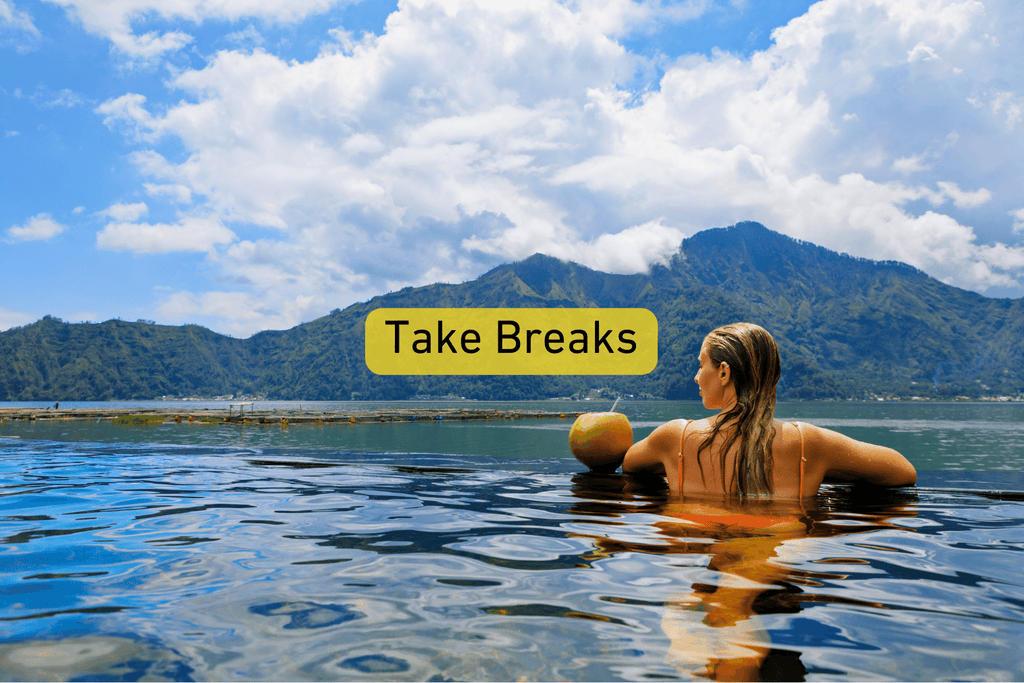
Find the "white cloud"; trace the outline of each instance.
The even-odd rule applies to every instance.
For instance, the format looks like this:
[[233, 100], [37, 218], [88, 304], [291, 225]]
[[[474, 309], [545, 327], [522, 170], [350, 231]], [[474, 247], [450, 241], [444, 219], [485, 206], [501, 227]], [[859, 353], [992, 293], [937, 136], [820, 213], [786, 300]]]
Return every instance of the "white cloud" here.
[[207, 20], [236, 21], [243, 18], [256, 18], [270, 22], [295, 22], [313, 14], [321, 13], [348, 0], [221, 0], [116, 0], [47, 0], [63, 7], [80, 20], [87, 31], [106, 38], [121, 52], [132, 59], [150, 60], [180, 49], [193, 41], [192, 36], [182, 30], [170, 30], [163, 33], [153, 30], [139, 35], [134, 27], [153, 19], [158, 25], [172, 21], [187, 22], [197, 25]]
[[[161, 319], [180, 324], [191, 322], [199, 318], [214, 317], [228, 322], [227, 329], [232, 331], [236, 326], [246, 330], [250, 325], [263, 322], [268, 313], [276, 318], [273, 312], [266, 310], [265, 302], [260, 302], [250, 294], [238, 292], [209, 292], [197, 295], [191, 292], [181, 291], [169, 295], [157, 306], [156, 315]], [[297, 323], [290, 321], [280, 326], [286, 328]]]
[[1024, 208], [1020, 208], [1009, 212], [1014, 219], [1012, 230], [1014, 234], [1024, 233]]
[[96, 245], [100, 249], [138, 253], [204, 252], [212, 251], [216, 245], [231, 243], [235, 238], [235, 234], [215, 219], [203, 218], [185, 218], [176, 224], [157, 224], [122, 222], [109, 223], [97, 234]]
[[956, 183], [943, 181], [937, 183], [941, 191], [941, 194], [953, 200], [956, 207], [961, 208], [971, 208], [979, 206], [989, 201], [992, 197], [992, 193], [988, 190], [984, 188], [971, 192], [961, 190]]
[[190, 188], [181, 184], [164, 184], [144, 183], [143, 185], [148, 195], [156, 198], [165, 197], [179, 204], [190, 204], [192, 200], [192, 196]]
[[992, 112], [993, 117], [999, 119], [1009, 131], [1013, 131], [1017, 124], [1024, 116], [1024, 97], [1012, 91], [986, 89], [984, 92], [973, 94], [965, 100], [977, 109], [987, 109]]
[[906, 175], [917, 172], [930, 170], [943, 159], [947, 151], [959, 142], [959, 135], [955, 132], [949, 132], [942, 141], [935, 141], [930, 144], [920, 153], [906, 157], [897, 158], [892, 162], [891, 170]]
[[11, 0], [0, 0], [0, 46], [11, 44], [20, 52], [26, 52], [33, 49], [41, 34], [34, 24], [31, 17], [27, 12], [17, 9]]
[[926, 61], [937, 60], [939, 57], [933, 48], [920, 41], [913, 49], [908, 52], [908, 62]]
[[161, 132], [156, 121], [145, 108], [146, 97], [136, 94], [128, 94], [103, 103], [94, 110], [104, 116], [103, 123], [112, 128], [121, 125], [129, 126], [133, 137], [141, 140], [152, 141], [160, 137]]
[[51, 108], [57, 107], [64, 108], [72, 108], [85, 104], [85, 99], [80, 95], [69, 89], [65, 88], [55, 92], [47, 92], [44, 96], [40, 92], [41, 97], [35, 98], [39, 100], [43, 106]]
[[[315, 238], [301, 245], [288, 245], [268, 240], [255, 242], [244, 241], [233, 244], [221, 255], [226, 271], [239, 273], [236, 285], [246, 286], [246, 291], [214, 291], [198, 293], [187, 291], [165, 291], [154, 315], [161, 320], [178, 324], [189, 322], [214, 323], [219, 330], [237, 336], [246, 336], [263, 329], [284, 329], [323, 314], [339, 305], [335, 296], [341, 284], [364, 300], [381, 292], [366, 286], [367, 279], [324, 258], [329, 252]], [[430, 282], [445, 279], [442, 272]], [[244, 270], [237, 268], [238, 263], [245, 264]]]
[[925, 155], [920, 154], [907, 157], [902, 157], [894, 160], [891, 166], [892, 170], [905, 175], [919, 171], [930, 170], [932, 166], [923, 162]]
[[60, 234], [65, 230], [65, 226], [53, 220], [49, 213], [40, 213], [28, 220], [24, 225], [10, 227], [7, 232], [10, 239], [16, 241], [29, 241], [48, 240], [55, 236]]
[[0, 307], [0, 331], [29, 324], [40, 318], [41, 316]]
[[[619, 92], [595, 91], [592, 102], [618, 131], [614, 147], [558, 171], [555, 180], [615, 197], [621, 205], [646, 208], [679, 224], [692, 220], [704, 226], [752, 218], [791, 235], [870, 258], [903, 260], [953, 284], [974, 289], [1021, 286], [1020, 248], [982, 242], [971, 228], [932, 210], [916, 216], [908, 207], [918, 199], [938, 206], [950, 199], [957, 208], [978, 208], [994, 198], [989, 189], [964, 192], [956, 181], [935, 175], [950, 172], [945, 157], [961, 137], [955, 130], [939, 128], [949, 122], [968, 124], [955, 109], [930, 121], [915, 116], [902, 125], [898, 118], [883, 119], [862, 104], [853, 118], [848, 109], [868, 97], [896, 112], [919, 96], [920, 80], [942, 89], [951, 72], [924, 75], [899, 66], [926, 35], [929, 43], [959, 55], [972, 23], [981, 16], [979, 3], [902, 3], [826, 0], [775, 33], [775, 46], [746, 60], [730, 55], [682, 60], [666, 72], [659, 92], [649, 94], [640, 106], [631, 106]], [[890, 170], [902, 174], [929, 170], [939, 191], [882, 177], [869, 179], [860, 173], [843, 173], [832, 179], [837, 142], [857, 146], [879, 141], [895, 150], [906, 146], [906, 138], [922, 131], [939, 141], [912, 155], [895, 155]], [[833, 122], [833, 109], [847, 113], [838, 118], [865, 124], [847, 133]], [[877, 82], [883, 77], [906, 85], [904, 91], [886, 89]], [[865, 172], [873, 165], [860, 162]]]
[[143, 202], [130, 204], [116, 203], [99, 213], [120, 222], [126, 222], [135, 221], [148, 214], [148, 206]]
[[[904, 260], [960, 287], [1023, 287], [1019, 249], [986, 237], [941, 211], [1006, 223], [1006, 212], [1020, 205], [991, 169], [1018, 163], [1021, 74], [1015, 56], [999, 45], [1018, 45], [1011, 22], [1000, 21], [1015, 5], [967, 0], [824, 0], [773, 33], [773, 47], [746, 57], [734, 54], [688, 55], [668, 64], [659, 82], [638, 85], [654, 66], [626, 50], [618, 39], [679, 11], [685, 18], [708, 10], [705, 5], [600, 0], [499, 3], [469, 0], [402, 0], [383, 34], [356, 39], [342, 28], [329, 32], [317, 57], [289, 62], [263, 50], [217, 52], [202, 69], [175, 72], [173, 101], [150, 104], [141, 94], [127, 93], [95, 108], [104, 121], [140, 144], [133, 156], [148, 196], [190, 204], [206, 219], [184, 219], [177, 225], [112, 222], [96, 238], [101, 248], [149, 252], [189, 249], [204, 252], [223, 280], [246, 292], [169, 294], [162, 311], [230, 320], [233, 329], [272, 327], [395, 287], [471, 278], [499, 262], [543, 252], [615, 272], [635, 272], [657, 262], [695, 230], [752, 218], [785, 233], [859, 256]], [[184, 0], [172, 13], [132, 0], [109, 14], [130, 18], [129, 6], [199, 22], [215, 10]], [[228, 1], [216, 12], [256, 17], [257, 0], [244, 12]], [[155, 149], [168, 140], [185, 151], [174, 158]], [[311, 2], [298, 4], [296, 13], [318, 11]], [[74, 4], [98, 12], [98, 2]]]
[[230, 33], [224, 38], [229, 42], [241, 45], [249, 45], [262, 46], [266, 41], [251, 23], [244, 30]]
[[992, 96], [991, 107], [994, 114], [1003, 116], [1008, 129], [1012, 130], [1016, 125], [1024, 116], [1024, 98], [1011, 91], [998, 91]]
[[462, 241], [463, 248], [471, 251], [475, 250], [505, 258], [512, 254], [516, 258], [524, 258], [539, 251], [565, 259], [569, 259], [597, 270], [615, 273], [636, 273], [645, 271], [653, 264], [666, 264], [678, 249], [686, 233], [676, 228], [663, 225], [660, 219], [630, 227], [619, 232], [602, 234], [587, 243], [571, 239], [571, 234], [553, 232], [541, 229], [534, 232], [528, 230], [506, 231], [489, 238], [470, 237]]
[[38, 32], [27, 13], [16, 9], [13, 3], [8, 0], [0, 0], [0, 26], [5, 29], [14, 28], [18, 28], [22, 30], [29, 29]]
[[579, 258], [580, 262], [597, 270], [608, 272], [629, 274], [643, 271], [653, 264], [667, 265], [671, 258], [678, 250], [685, 233], [678, 229], [663, 225], [659, 219], [638, 226], [634, 226], [614, 234], [603, 234], [584, 248]]
[[845, 252], [901, 261], [915, 266], [944, 282], [981, 291], [991, 287], [1020, 287], [1019, 279], [1024, 265], [1024, 249], [1000, 244], [990, 245], [980, 244], [972, 228], [962, 225], [949, 216], [930, 211], [918, 216], [908, 213], [902, 206], [916, 199], [928, 198], [932, 192], [926, 188], [872, 182], [857, 173], [841, 177], [837, 184], [828, 183], [819, 178], [808, 178], [794, 184], [782, 181], [772, 189], [782, 199], [773, 206], [774, 216], [788, 226], [789, 235], [820, 243], [825, 236], [832, 247]]

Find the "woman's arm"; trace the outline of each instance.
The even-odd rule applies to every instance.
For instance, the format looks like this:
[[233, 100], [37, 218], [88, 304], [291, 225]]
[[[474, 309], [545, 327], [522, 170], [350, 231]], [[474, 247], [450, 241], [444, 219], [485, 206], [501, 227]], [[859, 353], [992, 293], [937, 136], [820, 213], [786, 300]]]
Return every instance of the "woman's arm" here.
[[822, 480], [843, 481], [862, 481], [880, 485], [897, 486], [908, 486], [916, 483], [917, 475], [915, 468], [903, 455], [893, 449], [856, 440], [836, 432], [805, 423], [804, 436], [809, 451], [814, 456], [812, 462], [822, 469]]
[[633, 444], [626, 453], [622, 466], [623, 472], [666, 472], [666, 460], [669, 458], [678, 459], [682, 433], [683, 420], [674, 420], [658, 426], [650, 435], [640, 441]]

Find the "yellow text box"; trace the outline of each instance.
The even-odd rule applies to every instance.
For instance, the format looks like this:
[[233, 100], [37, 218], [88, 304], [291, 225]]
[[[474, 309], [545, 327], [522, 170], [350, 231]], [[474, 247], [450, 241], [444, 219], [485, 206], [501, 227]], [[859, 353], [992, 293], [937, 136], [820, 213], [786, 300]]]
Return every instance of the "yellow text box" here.
[[555, 309], [530, 308], [384, 308], [371, 311], [365, 322], [365, 357], [368, 368], [378, 375], [638, 375], [651, 373], [658, 361], [658, 324], [655, 315], [647, 309], [601, 308]]

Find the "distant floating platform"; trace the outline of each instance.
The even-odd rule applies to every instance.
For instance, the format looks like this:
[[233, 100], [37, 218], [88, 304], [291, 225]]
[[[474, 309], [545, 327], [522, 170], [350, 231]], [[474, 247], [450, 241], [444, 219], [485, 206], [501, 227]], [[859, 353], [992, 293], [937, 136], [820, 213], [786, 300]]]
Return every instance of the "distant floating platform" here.
[[116, 409], [97, 408], [79, 409], [50, 409], [0, 408], [0, 421], [106, 421], [125, 426], [141, 426], [171, 423], [263, 425], [320, 424], [357, 424], [428, 421], [491, 421], [537, 419], [574, 419], [584, 412], [560, 412], [454, 408], [450, 409], [393, 409], [338, 411], [294, 410], [253, 410], [253, 404], [236, 404], [228, 409], [199, 409], [187, 411], [162, 408], [158, 409], [140, 408]]

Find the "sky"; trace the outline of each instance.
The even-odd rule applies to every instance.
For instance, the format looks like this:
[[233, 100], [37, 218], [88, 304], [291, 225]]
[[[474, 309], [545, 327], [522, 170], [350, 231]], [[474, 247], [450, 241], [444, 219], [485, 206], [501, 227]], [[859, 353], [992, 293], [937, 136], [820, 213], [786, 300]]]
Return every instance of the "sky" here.
[[497, 265], [543, 253], [608, 272], [635, 273], [667, 261], [687, 236], [750, 219], [778, 232], [856, 256], [909, 263], [943, 282], [994, 297], [1024, 297], [1024, 9], [1014, 0], [515, 0], [0, 0], [0, 331], [52, 315], [67, 321], [150, 320], [165, 324], [195, 323], [234, 337], [290, 327], [401, 287], [472, 280]]

